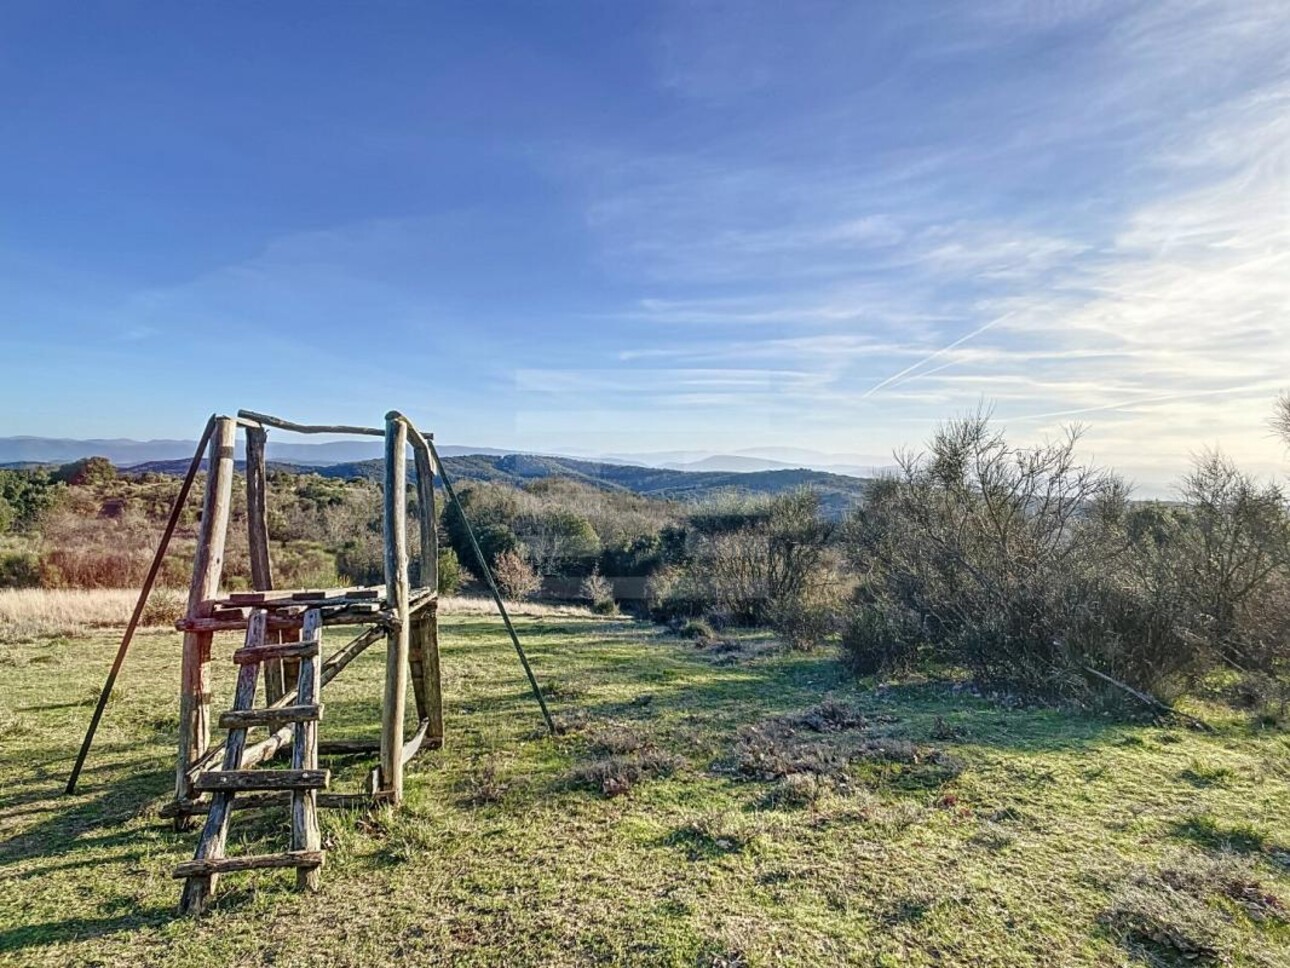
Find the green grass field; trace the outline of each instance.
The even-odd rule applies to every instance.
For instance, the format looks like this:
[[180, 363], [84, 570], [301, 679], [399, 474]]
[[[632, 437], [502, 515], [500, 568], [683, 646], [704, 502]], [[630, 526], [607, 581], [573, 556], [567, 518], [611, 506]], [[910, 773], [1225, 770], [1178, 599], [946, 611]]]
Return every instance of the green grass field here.
[[[155, 814], [172, 784], [179, 636], [152, 632], [137, 641], [76, 797], [60, 792], [116, 641], [111, 634], [0, 645], [0, 965], [380, 965], [401, 958], [416, 964], [508, 965], [1290, 965], [1290, 736], [1207, 710], [1219, 727], [1211, 734], [1048, 709], [1011, 709], [940, 682], [876, 686], [848, 678], [832, 654], [787, 654], [756, 634], [707, 648], [634, 622], [574, 616], [528, 617], [517, 623], [566, 732], [547, 738], [512, 651], [495, 619], [460, 615], [442, 620], [448, 746], [413, 761], [404, 808], [367, 815], [323, 813], [328, 860], [319, 895], [299, 895], [290, 871], [225, 876], [212, 912], [197, 922], [177, 918], [173, 865], [192, 856], [196, 832], [177, 833]], [[374, 648], [327, 688], [323, 738], [374, 736], [384, 650]], [[282, 849], [287, 841], [286, 811], [234, 814], [229, 853]], [[235, 638], [217, 642], [217, 709], [228, 708]], [[334, 788], [358, 789], [363, 763], [336, 761]]]

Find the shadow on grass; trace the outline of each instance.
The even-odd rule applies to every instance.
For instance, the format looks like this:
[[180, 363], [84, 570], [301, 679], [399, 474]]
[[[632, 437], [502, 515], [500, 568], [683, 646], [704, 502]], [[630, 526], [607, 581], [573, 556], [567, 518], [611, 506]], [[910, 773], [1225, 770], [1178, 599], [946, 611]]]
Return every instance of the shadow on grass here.
[[[82, 792], [88, 786], [93, 793], [87, 798], [85, 791], [69, 797], [63, 794], [64, 776], [48, 776], [37, 780], [40, 786], [0, 801], [0, 814], [8, 816], [7, 809], [20, 803], [28, 807], [23, 814], [45, 813], [44, 819], [0, 844], [0, 870], [35, 858], [50, 859], [87, 847], [116, 847], [138, 840], [138, 830], [120, 828], [139, 815], [141, 808], [160, 797], [173, 780], [173, 772], [161, 769], [138, 771], [104, 785], [94, 786], [92, 779], [95, 773], [117, 768], [102, 766], [89, 769], [83, 774]], [[84, 861], [86, 867], [119, 862], [119, 855], [99, 861]], [[46, 804], [43, 810], [33, 804]]]
[[162, 925], [175, 917], [175, 909], [155, 907], [142, 911], [136, 908], [127, 914], [97, 918], [76, 917], [0, 930], [0, 956], [51, 945], [98, 938], [121, 932]]
[[1259, 853], [1270, 849], [1275, 850], [1276, 846], [1270, 843], [1268, 833], [1252, 823], [1224, 825], [1208, 814], [1198, 814], [1179, 820], [1171, 826], [1170, 835], [1178, 839], [1188, 841], [1206, 850], [1213, 851], [1230, 851], [1238, 853]]

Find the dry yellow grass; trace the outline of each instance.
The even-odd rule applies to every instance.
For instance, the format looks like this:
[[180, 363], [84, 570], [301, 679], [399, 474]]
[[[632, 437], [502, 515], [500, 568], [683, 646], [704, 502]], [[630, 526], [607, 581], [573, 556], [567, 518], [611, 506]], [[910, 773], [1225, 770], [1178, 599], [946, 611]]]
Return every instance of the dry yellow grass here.
[[[120, 627], [127, 624], [139, 592], [129, 589], [50, 590], [44, 589], [2, 589], [0, 593], [0, 641], [16, 641], [50, 635], [75, 635], [92, 628]], [[182, 609], [183, 600], [178, 592], [168, 589], [155, 590], [144, 616], [144, 624], [161, 626], [171, 623]]]
[[[524, 601], [522, 602], [507, 602], [508, 613], [513, 616], [540, 617], [564, 616], [589, 618], [594, 616], [586, 606], [553, 604]], [[496, 606], [491, 598], [479, 596], [448, 596], [440, 600], [439, 613], [445, 615], [496, 615]]]
[[[44, 636], [81, 634], [92, 628], [125, 627], [139, 594], [133, 589], [49, 590], [45, 589], [0, 589], [0, 642], [16, 642]], [[155, 589], [143, 617], [143, 626], [169, 627], [183, 611], [184, 593], [173, 589]], [[482, 615], [496, 613], [492, 599], [480, 597], [452, 596], [441, 600], [440, 611], [446, 615]], [[514, 615], [532, 617], [567, 616], [589, 616], [589, 611], [583, 607], [522, 602], [509, 604], [508, 609]]]

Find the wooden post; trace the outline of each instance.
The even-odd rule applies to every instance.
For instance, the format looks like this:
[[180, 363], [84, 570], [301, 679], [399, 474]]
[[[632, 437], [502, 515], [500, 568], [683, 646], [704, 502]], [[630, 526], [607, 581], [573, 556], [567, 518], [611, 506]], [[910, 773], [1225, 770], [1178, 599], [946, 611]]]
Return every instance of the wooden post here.
[[414, 447], [414, 455], [418, 501], [419, 506], [420, 554], [419, 587], [438, 590], [438, 542], [435, 500], [433, 463], [427, 447]]
[[397, 624], [387, 635], [387, 659], [382, 721], [380, 766], [383, 791], [390, 793], [395, 803], [401, 800], [403, 791], [402, 758], [404, 712], [410, 636], [409, 590], [406, 517], [407, 491], [407, 426], [398, 414], [392, 412], [386, 416], [384, 511], [384, 561], [387, 601], [396, 610]]
[[441, 748], [444, 740], [444, 724], [440, 661], [437, 630], [437, 599], [424, 607], [419, 615], [418, 632], [422, 657], [424, 686], [425, 716], [429, 721], [427, 744], [432, 748]]
[[[303, 789], [292, 791], [292, 851], [317, 851], [322, 848], [317, 813], [317, 789]], [[296, 722], [292, 752], [292, 769], [297, 770], [316, 770], [318, 766], [318, 724], [316, 720], [304, 720]], [[316, 704], [321, 686], [321, 655], [301, 658], [299, 665], [296, 703], [305, 706]], [[301, 641], [322, 640], [321, 611], [312, 608], [304, 616]], [[300, 888], [315, 891], [319, 888], [320, 871], [317, 866], [297, 868], [297, 883]]]
[[[441, 747], [443, 740], [443, 717], [437, 627], [437, 601], [432, 601], [420, 609], [413, 625], [410, 646], [411, 668], [419, 720], [429, 720], [427, 741], [432, 748]], [[434, 484], [434, 464], [427, 444], [419, 435], [413, 442], [419, 511], [420, 547], [419, 585], [423, 589], [431, 589], [437, 596], [438, 576], [438, 542]]]
[[[273, 589], [267, 521], [267, 480], [266, 451], [267, 433], [263, 426], [256, 425], [246, 427], [246, 482], [248, 541], [252, 587], [259, 592]], [[272, 705], [286, 692], [282, 661], [270, 660], [264, 665], [264, 684], [266, 703]]]
[[[208, 449], [208, 470], [192, 580], [186, 614], [189, 619], [207, 617], [209, 610], [207, 602], [217, 596], [222, 573], [231, 502], [236, 424], [233, 418], [219, 417]], [[178, 757], [176, 775], [176, 800], [189, 798], [188, 768], [203, 755], [209, 743], [210, 727], [210, 701], [209, 668], [212, 632], [186, 632], [184, 636], [181, 671]], [[182, 825], [183, 818], [176, 818], [177, 825]]]

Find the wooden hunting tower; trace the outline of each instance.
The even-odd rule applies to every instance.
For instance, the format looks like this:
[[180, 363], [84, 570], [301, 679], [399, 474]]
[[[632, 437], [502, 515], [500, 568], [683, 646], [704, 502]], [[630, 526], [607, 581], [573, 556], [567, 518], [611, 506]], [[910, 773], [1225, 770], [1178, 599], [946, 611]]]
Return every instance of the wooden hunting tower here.
[[[186, 879], [180, 910], [199, 914], [211, 897], [220, 873], [260, 868], [296, 868], [298, 885], [314, 890], [324, 858], [317, 819], [318, 808], [396, 805], [403, 799], [403, 766], [421, 751], [442, 746], [444, 734], [438, 639], [436, 476], [455, 505], [474, 556], [473, 567], [491, 593], [550, 733], [555, 726], [498, 588], [432, 441], [396, 410], [386, 415], [384, 428], [304, 425], [241, 409], [235, 417], [212, 415], [199, 441], [95, 709], [65, 790], [72, 794], [203, 459], [208, 468], [186, 615], [175, 624], [184, 633], [180, 678], [178, 752], [174, 798], [161, 811], [183, 829], [202, 814], [207, 816], [194, 859], [178, 866], [174, 876]], [[326, 589], [275, 589], [269, 552], [265, 448], [269, 428], [304, 434], [358, 435], [384, 437], [384, 582], [381, 586]], [[371, 645], [383, 639], [387, 645], [379, 741], [320, 741], [321, 690]], [[231, 813], [237, 807], [288, 807], [291, 811], [292, 841], [288, 852], [226, 858], [224, 854]], [[245, 431], [248, 543], [253, 591], [220, 595], [231, 508], [236, 438], [239, 427]], [[215, 720], [225, 739], [211, 745], [212, 645], [215, 632], [244, 631], [244, 645], [231, 656], [238, 671], [233, 706]], [[320, 754], [377, 755], [364, 790], [342, 793], [330, 790], [331, 772], [318, 766]], [[412, 562], [408, 552], [408, 448], [413, 452], [419, 547]], [[363, 631], [323, 658], [323, 633], [329, 626], [363, 626]], [[404, 735], [406, 692], [410, 677], [418, 723], [411, 736]], [[289, 748], [291, 768], [256, 769]], [[248, 732], [264, 729], [266, 736], [248, 745]], [[256, 704], [263, 671], [263, 703]]]
[[[208, 429], [207, 477], [187, 610], [176, 626], [184, 633], [179, 704], [179, 737], [174, 800], [166, 811], [183, 827], [193, 815], [207, 814], [195, 858], [174, 872], [187, 880], [180, 909], [198, 914], [210, 897], [220, 872], [267, 867], [296, 867], [300, 886], [315, 887], [323, 859], [317, 817], [319, 807], [350, 807], [402, 800], [404, 765], [421, 750], [443, 744], [443, 718], [437, 633], [437, 535], [432, 444], [400, 412], [387, 413], [384, 429], [342, 426], [305, 426], [242, 410], [237, 417], [215, 417]], [[269, 427], [301, 433], [354, 434], [384, 437], [384, 585], [318, 590], [275, 590], [268, 542], [265, 446]], [[379, 743], [320, 741], [321, 689], [368, 647], [383, 638], [387, 645]], [[224, 857], [230, 814], [235, 806], [291, 806], [292, 848], [285, 853], [242, 857]], [[247, 519], [253, 592], [220, 594], [230, 513], [237, 428], [245, 429]], [[211, 646], [215, 632], [244, 630], [246, 642], [232, 657], [238, 671], [233, 708], [215, 717], [219, 729], [228, 732], [222, 742], [211, 744]], [[365, 791], [345, 794], [329, 793], [330, 771], [319, 768], [319, 754], [379, 754]], [[411, 569], [407, 544], [408, 445], [413, 449], [420, 540], [415, 569]], [[346, 625], [368, 627], [325, 658], [322, 651], [324, 629]], [[418, 724], [411, 738], [404, 735], [405, 694], [411, 677]], [[256, 769], [290, 745], [291, 769]], [[248, 732], [261, 727], [268, 734], [248, 745]], [[262, 705], [256, 703], [260, 672], [264, 680]]]

